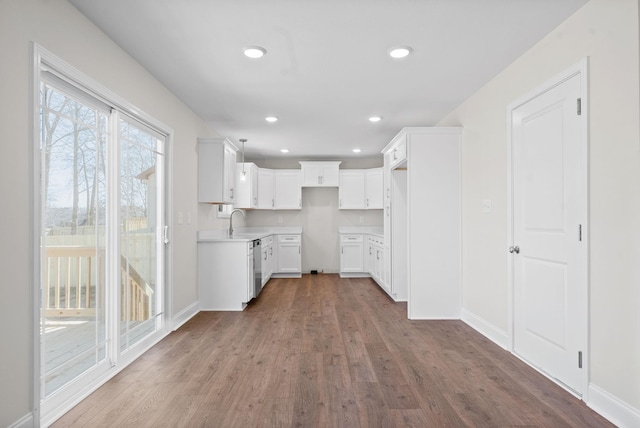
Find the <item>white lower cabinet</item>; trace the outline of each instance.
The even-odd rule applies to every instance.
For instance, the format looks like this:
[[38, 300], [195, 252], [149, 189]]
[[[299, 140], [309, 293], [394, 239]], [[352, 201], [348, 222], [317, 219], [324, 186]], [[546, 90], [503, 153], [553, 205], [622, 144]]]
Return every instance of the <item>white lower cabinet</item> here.
[[367, 247], [368, 267], [371, 277], [389, 294], [391, 294], [391, 288], [389, 283], [385, 277], [385, 259], [384, 240], [381, 238], [373, 235], [369, 235], [367, 241]]
[[286, 276], [301, 277], [301, 235], [277, 235], [277, 271], [273, 275], [282, 276]]
[[274, 272], [274, 259], [273, 236], [271, 235], [262, 239], [262, 285], [264, 286], [269, 280], [272, 276]]
[[246, 305], [253, 297], [253, 250], [250, 242], [242, 241], [226, 241], [222, 242], [198, 242], [198, 259], [197, 276], [199, 295], [200, 309], [205, 311], [212, 310], [226, 311], [243, 310]]
[[363, 234], [340, 234], [340, 277], [347, 277], [362, 276], [365, 271]]

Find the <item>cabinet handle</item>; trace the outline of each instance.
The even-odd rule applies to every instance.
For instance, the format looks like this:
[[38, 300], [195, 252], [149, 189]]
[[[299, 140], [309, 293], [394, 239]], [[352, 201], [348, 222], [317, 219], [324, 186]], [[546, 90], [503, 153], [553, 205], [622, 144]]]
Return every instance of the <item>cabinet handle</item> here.
[[340, 198], [339, 203], [339, 207], [342, 207], [342, 201]]
[[372, 255], [372, 249], [373, 248], [369, 247], [369, 255]]
[[275, 206], [274, 198], [272, 198], [272, 208], [276, 207]]
[[267, 258], [268, 253], [266, 251], [264, 255], [264, 259], [266, 262]]
[[341, 246], [341, 254], [344, 254], [344, 246]]
[[230, 199], [234, 199], [234, 194], [233, 196], [234, 190], [233, 188], [230, 188]]
[[394, 147], [393, 154], [393, 159], [394, 161], [397, 160], [397, 150], [399, 149], [395, 148]]
[[377, 260], [380, 260], [379, 254], [379, 250], [377, 250], [376, 253]]
[[366, 201], [366, 206], [369, 207], [369, 198], [367, 198]]
[[299, 254], [301, 254], [301, 248], [299, 245], [298, 250], [299, 248]]
[[387, 190], [387, 198], [390, 198], [390, 189], [389, 187], [385, 190]]
[[270, 251], [270, 255], [273, 255], [273, 249], [271, 246]]
[[390, 208], [388, 205], [386, 208], [386, 215], [389, 216], [390, 214]]
[[299, 208], [301, 208], [301, 198], [299, 198]]

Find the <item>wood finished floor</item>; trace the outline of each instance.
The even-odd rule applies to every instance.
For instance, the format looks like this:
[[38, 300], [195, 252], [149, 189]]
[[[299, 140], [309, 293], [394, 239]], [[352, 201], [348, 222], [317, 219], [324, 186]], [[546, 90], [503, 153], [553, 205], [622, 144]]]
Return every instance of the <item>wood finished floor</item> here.
[[581, 402], [514, 357], [459, 321], [410, 321], [406, 319], [406, 305], [392, 302], [370, 279], [341, 279], [335, 275], [306, 275], [301, 279], [272, 279], [259, 298], [243, 312], [202, 312], [158, 344], [56, 422], [53, 427], [463, 427], [602, 427], [611, 425]]

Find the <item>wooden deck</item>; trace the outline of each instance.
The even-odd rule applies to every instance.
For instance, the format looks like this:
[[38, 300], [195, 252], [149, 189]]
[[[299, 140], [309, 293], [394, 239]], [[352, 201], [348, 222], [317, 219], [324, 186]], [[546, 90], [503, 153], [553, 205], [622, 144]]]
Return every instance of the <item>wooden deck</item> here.
[[146, 353], [56, 422], [54, 427], [349, 427], [492, 427], [508, 426], [549, 427], [607, 427], [612, 426], [583, 403], [460, 321], [410, 321], [406, 319], [406, 305], [394, 303], [369, 279], [341, 279], [334, 275], [306, 275], [301, 279], [272, 279], [258, 299], [243, 312], [201, 312]]
[[[44, 350], [43, 359], [46, 376], [45, 383], [45, 394], [47, 395], [55, 391], [65, 384], [91, 367], [105, 355], [104, 346], [100, 347], [99, 343], [104, 341], [104, 328], [98, 326], [94, 318], [82, 317], [57, 317], [48, 319], [44, 329], [43, 346]], [[145, 324], [140, 321], [132, 321], [130, 325], [129, 343], [134, 344], [154, 331], [151, 322]], [[122, 322], [120, 334], [124, 334], [125, 326]], [[65, 366], [66, 362], [72, 363]], [[127, 346], [123, 343], [121, 347]], [[95, 330], [99, 327], [100, 331]]]

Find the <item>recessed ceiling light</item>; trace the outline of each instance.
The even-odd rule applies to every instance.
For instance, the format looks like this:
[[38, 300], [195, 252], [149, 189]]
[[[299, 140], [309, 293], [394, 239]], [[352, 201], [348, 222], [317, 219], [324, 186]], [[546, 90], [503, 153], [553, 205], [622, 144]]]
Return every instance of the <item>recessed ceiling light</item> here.
[[378, 116], [370, 116], [368, 120], [373, 123], [375, 123], [381, 121], [382, 117]]
[[243, 49], [244, 55], [250, 58], [251, 58], [255, 59], [260, 58], [266, 54], [266, 49], [263, 48], [259, 46], [248, 46]]
[[273, 123], [278, 121], [278, 117], [272, 116], [267, 116], [269, 117], [265, 117], [265, 120], [270, 123]]
[[412, 52], [412, 48], [408, 46], [400, 46], [392, 48], [388, 52], [389, 54], [392, 58], [397, 59], [403, 58], [407, 56]]
[[280, 150], [282, 153], [289, 153], [289, 149], [284, 148]]
[[352, 151], [355, 153], [360, 153], [361, 151], [361, 149], [359, 148], [354, 148]]

